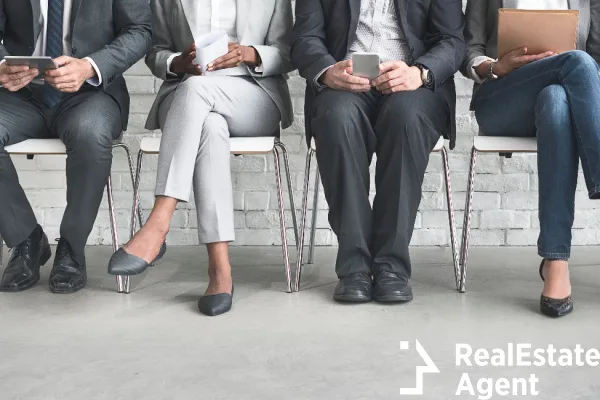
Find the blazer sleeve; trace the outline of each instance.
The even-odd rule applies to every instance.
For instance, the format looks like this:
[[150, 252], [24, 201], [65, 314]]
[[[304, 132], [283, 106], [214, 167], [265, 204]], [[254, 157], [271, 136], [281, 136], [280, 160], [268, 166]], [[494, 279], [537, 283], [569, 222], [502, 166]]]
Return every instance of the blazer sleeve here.
[[168, 63], [168, 59], [178, 53], [175, 47], [169, 25], [167, 21], [169, 18], [170, 13], [167, 12], [164, 4], [165, 0], [152, 0], [150, 1], [153, 18], [153, 47], [146, 57], [145, 62], [153, 74], [158, 78], [164, 81], [171, 80], [179, 80], [181, 77], [167, 73]]
[[487, 58], [486, 46], [487, 40], [487, 29], [488, 1], [468, 0], [466, 10], [466, 26], [465, 30], [466, 50], [466, 56], [461, 68], [461, 73], [466, 77], [474, 79], [472, 69], [475, 63], [482, 59], [482, 57]]
[[600, 1], [591, 0], [590, 5], [590, 30], [586, 47], [587, 52], [600, 64]]
[[4, 60], [5, 57], [9, 55], [9, 54], [5, 47], [2, 43], [3, 42], [6, 25], [6, 17], [4, 9], [5, 9], [5, 0], [0, 0], [0, 61]]
[[301, 76], [307, 80], [307, 84], [313, 85], [314, 90], [315, 79], [322, 71], [335, 64], [337, 60], [330, 54], [326, 45], [324, 13], [321, 0], [296, 0], [296, 21], [292, 33], [292, 44], [291, 57], [293, 65], [298, 69]]
[[430, 46], [430, 50], [414, 62], [424, 65], [432, 72], [435, 82], [435, 90], [439, 85], [452, 78], [459, 69], [463, 61], [465, 55], [464, 26], [464, 17], [461, 0], [432, 0], [428, 16], [429, 34], [425, 41]]
[[287, 73], [293, 70], [290, 58], [291, 30], [293, 23], [291, 0], [276, 0], [275, 9], [271, 19], [264, 45], [253, 45], [262, 60], [262, 72], [258, 72], [253, 68], [249, 68], [252, 75], [259, 77], [265, 77]]
[[100, 50], [89, 55], [100, 71], [103, 78], [102, 84], [105, 89], [118, 77], [146, 55], [151, 47], [152, 40], [151, 13], [147, 0], [113, 0], [113, 29], [117, 34], [115, 39]]

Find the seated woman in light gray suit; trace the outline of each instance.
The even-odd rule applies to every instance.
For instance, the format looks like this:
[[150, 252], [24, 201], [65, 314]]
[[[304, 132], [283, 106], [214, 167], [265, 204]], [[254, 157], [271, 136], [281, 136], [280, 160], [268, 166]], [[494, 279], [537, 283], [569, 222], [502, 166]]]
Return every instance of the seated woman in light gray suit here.
[[[574, 206], [579, 160], [582, 165], [590, 199], [600, 199], [600, 83], [598, 63], [600, 59], [600, 0], [469, 0], [467, 7], [467, 20], [465, 36], [467, 43], [467, 57], [463, 66], [463, 73], [476, 81], [472, 107], [483, 133], [492, 136], [538, 136], [539, 207], [540, 233], [537, 252], [543, 259], [540, 268], [540, 274], [545, 283], [541, 299], [541, 312], [552, 317], [560, 317], [573, 311], [568, 264], [571, 246], [571, 230], [574, 218]], [[529, 54], [526, 49], [516, 49], [497, 61], [497, 32], [496, 25], [498, 9], [502, 7], [528, 9], [576, 9], [580, 10], [578, 50], [558, 55], [551, 53]]]
[[[147, 129], [162, 129], [162, 138], [158, 167], [155, 206], [146, 224], [125, 247], [114, 255], [108, 269], [112, 274], [129, 275], [140, 273], [156, 258], [169, 229], [171, 219], [178, 202], [187, 202], [193, 186], [197, 210], [199, 240], [208, 247], [210, 283], [204, 297], [199, 300], [200, 311], [209, 315], [217, 315], [228, 311], [231, 307], [233, 288], [227, 243], [234, 240], [234, 220], [229, 138], [244, 136], [250, 137], [275, 135], [281, 125], [286, 129], [292, 122], [292, 107], [285, 74], [291, 70], [289, 39], [293, 20], [290, 0], [151, 0], [154, 17], [154, 50], [146, 57], [146, 63], [155, 75], [164, 80], [147, 122]], [[208, 73], [203, 77], [199, 66], [193, 64], [195, 56], [194, 39], [201, 35], [223, 30], [229, 35], [229, 53], [208, 64]]]

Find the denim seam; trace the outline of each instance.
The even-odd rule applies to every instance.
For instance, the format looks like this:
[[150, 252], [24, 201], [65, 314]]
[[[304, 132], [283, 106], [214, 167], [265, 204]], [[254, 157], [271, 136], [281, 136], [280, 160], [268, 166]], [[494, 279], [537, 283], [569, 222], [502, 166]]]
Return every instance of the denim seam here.
[[539, 249], [538, 254], [538, 255], [546, 259], [569, 259], [570, 257], [570, 253], [560, 253], [544, 252], [540, 250]]

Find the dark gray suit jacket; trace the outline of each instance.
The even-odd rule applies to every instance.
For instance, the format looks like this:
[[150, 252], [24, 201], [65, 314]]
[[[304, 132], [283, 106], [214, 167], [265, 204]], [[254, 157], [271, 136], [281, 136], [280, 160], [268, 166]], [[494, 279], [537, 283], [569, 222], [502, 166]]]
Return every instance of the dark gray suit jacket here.
[[[103, 79], [103, 85], [95, 89], [104, 91], [116, 100], [121, 109], [124, 130], [127, 125], [130, 99], [125, 81], [122, 74], [145, 55], [152, 47], [151, 20], [150, 8], [147, 0], [73, 0], [71, 19], [71, 38], [72, 52], [69, 56], [80, 58], [89, 57], [97, 64]], [[0, 60], [9, 55], [16, 56], [29, 56], [33, 54], [39, 33], [40, 0], [0, 0], [0, 42]]]
[[[465, 53], [465, 45], [463, 36], [464, 20], [461, 0], [395, 0], [398, 15], [414, 61], [430, 69], [435, 79], [435, 92], [444, 97], [451, 112], [451, 126], [443, 135], [451, 141], [451, 147], [454, 147], [455, 135], [455, 109], [456, 101], [454, 75], [462, 63]], [[324, 69], [344, 59], [348, 50], [350, 38], [355, 34], [358, 22], [360, 7], [360, 0], [296, 0], [296, 21], [293, 31], [292, 62], [307, 81], [307, 86], [305, 107], [307, 142], [311, 138], [310, 123], [313, 113], [312, 104], [317, 92], [313, 82], [315, 77]]]

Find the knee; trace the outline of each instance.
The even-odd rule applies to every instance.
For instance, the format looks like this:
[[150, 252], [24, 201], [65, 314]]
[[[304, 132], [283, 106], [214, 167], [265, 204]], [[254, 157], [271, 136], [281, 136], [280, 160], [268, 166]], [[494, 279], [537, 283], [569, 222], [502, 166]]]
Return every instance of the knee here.
[[211, 112], [207, 117], [202, 128], [201, 143], [209, 141], [216, 139], [221, 140], [229, 140], [229, 128], [227, 122], [223, 116], [219, 114]]
[[119, 136], [120, 130], [120, 124], [116, 121], [108, 121], [102, 118], [93, 118], [84, 114], [70, 122], [70, 127], [65, 131], [64, 140], [67, 148], [90, 153], [90, 155], [99, 154], [105, 154], [112, 151], [112, 144], [114, 139]]
[[361, 128], [371, 123], [367, 114], [361, 105], [357, 95], [349, 92], [325, 91], [318, 96], [314, 105], [314, 110], [313, 117], [311, 121], [311, 128], [319, 142], [327, 141], [333, 145], [338, 145], [349, 141], [349, 136], [354, 137], [362, 136]]
[[556, 84], [545, 87], [540, 93], [537, 98], [535, 107], [536, 111], [536, 116], [543, 118], [545, 120], [551, 119], [552, 120], [569, 118], [569, 106], [567, 94], [565, 88], [561, 85]]
[[182, 82], [179, 86], [178, 91], [185, 96], [189, 95], [191, 92], [197, 98], [201, 99], [205, 101], [209, 104], [211, 103], [209, 96], [212, 91], [211, 87], [213, 84], [209, 78], [201, 76], [194, 76], [189, 78]]
[[558, 56], [564, 58], [566, 64], [573, 68], [583, 68], [587, 72], [594, 73], [597, 77], [599, 69], [598, 65], [594, 59], [587, 52], [579, 50], [575, 50], [564, 53]]

